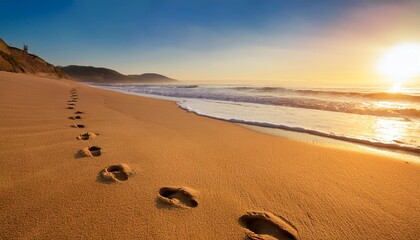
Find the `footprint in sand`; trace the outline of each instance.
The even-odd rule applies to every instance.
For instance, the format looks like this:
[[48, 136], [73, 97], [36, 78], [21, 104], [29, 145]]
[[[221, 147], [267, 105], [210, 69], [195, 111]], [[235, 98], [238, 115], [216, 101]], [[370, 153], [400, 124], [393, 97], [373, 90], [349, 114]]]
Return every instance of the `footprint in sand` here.
[[134, 170], [128, 165], [123, 163], [115, 165], [113, 165], [109, 166], [101, 171], [98, 177], [99, 180], [103, 182], [122, 182], [128, 180], [129, 177], [135, 174]]
[[97, 146], [89, 146], [91, 147], [86, 147], [78, 151], [77, 157], [97, 157], [101, 156], [101, 148]]
[[196, 191], [192, 189], [185, 187], [164, 187], [160, 189], [158, 199], [164, 203], [170, 204], [177, 207], [188, 208], [193, 208], [198, 206], [198, 202], [195, 199], [195, 195]]
[[87, 133], [82, 134], [77, 137], [78, 140], [87, 140], [92, 139], [99, 135], [98, 133], [89, 132], [85, 132]]
[[81, 124], [74, 124], [72, 125], [71, 126], [71, 127], [76, 128], [85, 128], [85, 125]]
[[74, 107], [73, 106], [69, 106], [69, 107], [66, 108], [68, 109], [74, 109]]
[[240, 223], [245, 229], [245, 234], [251, 239], [255, 240], [268, 239], [287, 239], [294, 240], [299, 239], [297, 231], [295, 227], [291, 225], [288, 221], [271, 213], [267, 212], [249, 212], [238, 219]]
[[74, 120], [83, 118], [80, 116], [70, 116], [69, 119]]
[[73, 106], [76, 104], [74, 103], [68, 103], [68, 105]]
[[73, 114], [83, 114], [85, 113], [81, 111], [77, 111]]

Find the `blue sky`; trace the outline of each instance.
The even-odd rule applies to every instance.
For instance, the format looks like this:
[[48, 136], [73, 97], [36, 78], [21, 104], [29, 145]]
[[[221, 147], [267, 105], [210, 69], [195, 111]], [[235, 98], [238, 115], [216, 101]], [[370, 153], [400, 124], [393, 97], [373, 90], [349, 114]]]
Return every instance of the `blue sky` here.
[[[14, 46], [21, 47], [23, 43], [29, 44], [30, 51], [57, 65], [67, 65], [71, 64], [101, 66], [112, 68], [123, 73], [159, 72], [173, 77], [190, 80], [245, 79], [256, 79], [261, 78], [273, 80], [289, 76], [279, 72], [290, 72], [302, 70], [306, 66], [286, 68], [292, 63], [283, 61], [289, 57], [295, 65], [302, 57], [302, 51], [308, 51], [309, 57], [318, 54], [317, 49], [326, 48], [330, 52], [331, 38], [337, 38], [338, 47], [350, 36], [341, 36], [338, 29], [344, 28], [355, 35], [363, 35], [356, 26], [346, 24], [359, 12], [366, 15], [370, 14], [380, 19], [387, 8], [396, 8], [399, 15], [395, 16], [391, 13], [393, 19], [403, 16], [409, 18], [397, 26], [392, 26], [389, 30], [402, 29], [409, 39], [414, 39], [419, 36], [414, 28], [415, 24], [420, 24], [416, 15], [420, 10], [419, 5], [414, 1], [380, 0], [327, 0], [323, 1], [305, 0], [284, 1], [280, 0], [233, 0], [229, 1], [179, 0], [168, 1], [162, 0], [139, 1], [129, 0], [104, 0], [100, 1], [86, 0], [63, 1], [41, 0], [36, 1], [24, 0], [0, 0], [0, 37]], [[309, 67], [308, 74], [293, 76], [289, 74], [291, 78], [303, 78], [312, 74]], [[381, 42], [381, 44], [392, 44], [393, 37], [389, 37], [389, 43]], [[366, 13], [362, 13], [366, 9], [371, 9]]]

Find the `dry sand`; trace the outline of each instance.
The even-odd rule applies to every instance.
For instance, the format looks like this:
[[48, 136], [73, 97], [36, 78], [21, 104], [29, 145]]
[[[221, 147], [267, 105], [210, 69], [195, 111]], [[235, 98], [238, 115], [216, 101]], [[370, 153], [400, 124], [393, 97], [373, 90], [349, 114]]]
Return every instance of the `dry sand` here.
[[[179, 109], [174, 102], [138, 97], [87, 87], [71, 81], [47, 79], [26, 75], [0, 72], [0, 239], [240, 239], [260, 233], [269, 233], [276, 236], [290, 237], [294, 234], [301, 239], [420, 239], [420, 164], [370, 154], [317, 146], [255, 132], [234, 124], [200, 117]], [[130, 175], [118, 172], [118, 168], [108, 168], [109, 172], [123, 175], [122, 181], [102, 181], [103, 170], [110, 166], [124, 164], [134, 171]], [[90, 146], [101, 147], [100, 156], [79, 156], [80, 150]], [[87, 132], [99, 133], [95, 139], [77, 140], [78, 136]], [[79, 96], [73, 110], [67, 108], [72, 95]], [[83, 111], [82, 119], [70, 120], [76, 111]], [[191, 189], [191, 195], [166, 190]], [[188, 202], [186, 207], [178, 207], [172, 202], [178, 197], [178, 203]], [[84, 124], [85, 128], [71, 128], [71, 124]], [[161, 200], [166, 196], [168, 201]]]

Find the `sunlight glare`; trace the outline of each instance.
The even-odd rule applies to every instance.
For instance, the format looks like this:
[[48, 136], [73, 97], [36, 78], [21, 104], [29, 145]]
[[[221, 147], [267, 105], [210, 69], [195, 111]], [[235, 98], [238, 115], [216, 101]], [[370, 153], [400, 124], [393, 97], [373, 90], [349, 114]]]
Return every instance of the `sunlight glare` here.
[[376, 69], [379, 73], [395, 82], [393, 90], [398, 88], [402, 82], [410, 79], [420, 75], [420, 43], [402, 43], [388, 50], [378, 63]]
[[391, 90], [392, 93], [396, 93], [401, 92], [401, 83], [399, 82], [395, 82], [392, 87]]

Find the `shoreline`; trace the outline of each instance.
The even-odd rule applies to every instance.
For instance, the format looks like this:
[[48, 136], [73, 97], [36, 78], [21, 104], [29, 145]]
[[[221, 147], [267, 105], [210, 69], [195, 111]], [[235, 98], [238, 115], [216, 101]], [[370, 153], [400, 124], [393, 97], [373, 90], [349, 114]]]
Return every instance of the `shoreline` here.
[[408, 161], [419, 164], [420, 160], [419, 159], [420, 155], [413, 152], [405, 151], [401, 150], [391, 149], [384, 147], [374, 146], [366, 144], [348, 141], [315, 135], [303, 132], [273, 128], [263, 127], [246, 124], [238, 124], [245, 128], [271, 135], [295, 140], [306, 143], [311, 144], [340, 149], [351, 151], [355, 151], [373, 154], [383, 156], [388, 156], [404, 161]]
[[[0, 106], [2, 110], [0, 121], [0, 153], [3, 157], [0, 178], [1, 223], [0, 235], [10, 239], [42, 238], [47, 239], [109, 239], [123, 236], [128, 239], [242, 239], [254, 231], [263, 233], [269, 219], [277, 223], [275, 231], [285, 231], [299, 239], [417, 239], [420, 233], [417, 224], [420, 220], [419, 198], [420, 165], [401, 161], [395, 158], [316, 145], [261, 133], [224, 121], [218, 121], [186, 112], [172, 102], [130, 95], [91, 87], [68, 80], [55, 80], [20, 74], [0, 72]], [[86, 132], [99, 133], [92, 139], [78, 141], [77, 137]], [[261, 217], [262, 228], [250, 226], [250, 222]], [[72, 119], [78, 111], [82, 111], [81, 119]], [[85, 128], [73, 128], [74, 123]]]
[[348, 150], [366, 152], [376, 154], [383, 156], [389, 156], [416, 163], [420, 163], [420, 149], [416, 149], [409, 147], [403, 147], [398, 145], [394, 145], [386, 143], [377, 143], [340, 136], [332, 136], [313, 130], [303, 130], [299, 128], [283, 127], [285, 128], [264, 126], [247, 122], [232, 120], [227, 120], [215, 117], [200, 114], [182, 107], [179, 103], [182, 99], [177, 99], [173, 97], [168, 97], [149, 94], [144, 94], [133, 92], [128, 92], [121, 90], [112, 89], [91, 83], [81, 83], [96, 88], [117, 92], [119, 93], [155, 99], [165, 100], [177, 103], [178, 107], [184, 111], [193, 113], [199, 116], [240, 125], [248, 129], [249, 129], [274, 136], [280, 137], [284, 137], [307, 143]]

